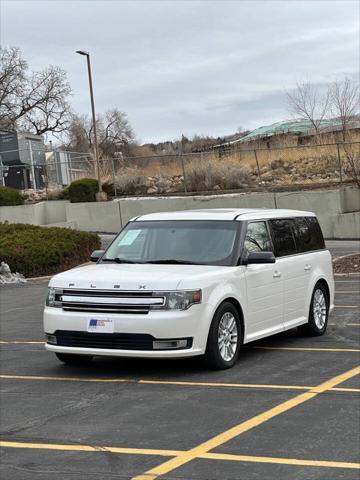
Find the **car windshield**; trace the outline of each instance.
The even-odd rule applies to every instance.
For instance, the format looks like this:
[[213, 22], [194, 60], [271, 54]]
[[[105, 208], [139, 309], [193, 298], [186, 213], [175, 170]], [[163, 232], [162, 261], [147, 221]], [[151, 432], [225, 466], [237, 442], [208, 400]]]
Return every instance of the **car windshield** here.
[[231, 221], [178, 221], [140, 221], [130, 222], [119, 234], [103, 256], [102, 262], [133, 263], [185, 264], [214, 265], [221, 265], [228, 266], [233, 265], [236, 240], [239, 229], [239, 222]]

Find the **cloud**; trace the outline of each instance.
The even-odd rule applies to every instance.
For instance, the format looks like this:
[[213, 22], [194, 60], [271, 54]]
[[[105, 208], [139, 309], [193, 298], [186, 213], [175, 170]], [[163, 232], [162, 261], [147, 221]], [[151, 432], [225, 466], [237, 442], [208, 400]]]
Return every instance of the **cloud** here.
[[2, 44], [20, 45], [33, 68], [39, 69], [51, 63], [59, 65], [67, 71], [73, 88], [73, 108], [82, 113], [89, 111], [89, 104], [85, 60], [74, 53], [78, 48], [91, 50], [97, 111], [117, 107], [127, 112], [139, 138], [145, 141], [153, 141], [198, 133], [221, 135], [235, 131], [240, 124], [249, 129], [265, 122], [276, 121], [287, 117], [284, 91], [294, 88], [297, 81], [308, 80], [320, 85], [345, 75], [357, 77], [359, 68], [358, 60], [359, 48], [358, 5], [357, 1], [202, 1], [31, 1], [1, 0], [1, 20]]

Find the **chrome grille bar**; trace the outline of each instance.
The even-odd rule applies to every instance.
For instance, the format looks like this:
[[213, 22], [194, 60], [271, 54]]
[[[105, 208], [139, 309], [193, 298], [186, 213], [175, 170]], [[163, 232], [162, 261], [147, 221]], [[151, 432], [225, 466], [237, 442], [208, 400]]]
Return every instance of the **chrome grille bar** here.
[[89, 304], [93, 303], [100, 304], [107, 304], [123, 306], [128, 305], [157, 305], [159, 306], [164, 305], [165, 299], [164, 297], [122, 297], [118, 298], [114, 297], [102, 297], [98, 296], [94, 298], [92, 298], [89, 296], [62, 295], [59, 300], [65, 303], [85, 303]]
[[153, 296], [153, 291], [145, 291], [139, 292], [135, 291], [105, 290], [70, 289], [62, 289], [55, 294], [64, 311], [93, 312], [115, 313], [138, 314], [147, 314], [152, 306], [160, 307], [164, 305], [166, 300], [164, 296]]

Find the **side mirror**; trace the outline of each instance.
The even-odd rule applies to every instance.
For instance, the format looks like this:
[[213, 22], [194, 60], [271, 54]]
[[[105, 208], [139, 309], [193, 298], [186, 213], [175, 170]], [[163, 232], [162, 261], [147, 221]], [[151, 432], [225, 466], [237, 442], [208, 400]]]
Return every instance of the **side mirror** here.
[[274, 252], [270, 252], [262, 251], [260, 252], [250, 252], [248, 256], [244, 263], [245, 264], [247, 265], [252, 264], [268, 264], [275, 263], [276, 259], [273, 253]]
[[93, 262], [97, 262], [103, 255], [105, 251], [103, 250], [96, 250], [94, 251], [93, 251], [90, 257], [90, 261]]

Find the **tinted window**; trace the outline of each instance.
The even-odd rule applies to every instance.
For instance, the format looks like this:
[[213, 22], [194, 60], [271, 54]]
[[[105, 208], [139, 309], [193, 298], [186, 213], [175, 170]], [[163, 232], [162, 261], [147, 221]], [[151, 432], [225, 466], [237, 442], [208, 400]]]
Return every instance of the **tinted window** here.
[[322, 234], [319, 224], [316, 217], [299, 217], [294, 219], [296, 228], [295, 229], [298, 246], [298, 250], [301, 252], [312, 251], [321, 249], [325, 248], [324, 240]]
[[277, 219], [279, 220], [271, 220], [270, 222], [273, 234], [273, 238], [275, 251], [275, 256], [279, 257], [283, 256], [290, 255], [297, 253], [297, 250], [294, 237], [293, 230], [293, 220]]
[[265, 222], [253, 222], [248, 224], [247, 229], [244, 245], [244, 257], [246, 258], [250, 252], [268, 251], [272, 251], [272, 247], [271, 243]]

